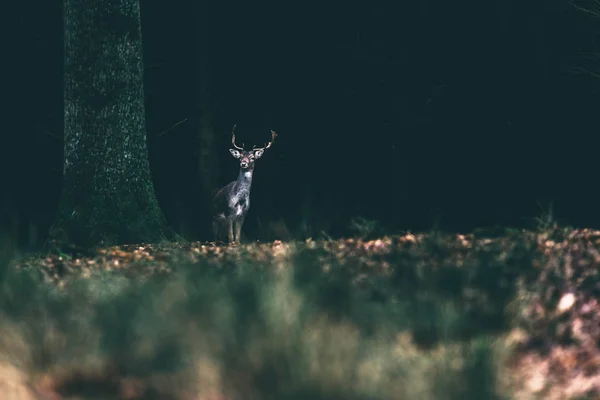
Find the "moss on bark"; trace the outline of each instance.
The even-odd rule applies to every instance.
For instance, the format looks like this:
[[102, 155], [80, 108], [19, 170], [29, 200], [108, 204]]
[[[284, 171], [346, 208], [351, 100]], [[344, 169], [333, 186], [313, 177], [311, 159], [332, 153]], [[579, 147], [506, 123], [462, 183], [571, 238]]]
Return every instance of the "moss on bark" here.
[[81, 245], [86, 245], [161, 241], [174, 235], [157, 202], [150, 172], [146, 139], [143, 82], [142, 46], [139, 0], [94, 0], [90, 1], [64, 0], [64, 39], [65, 53], [64, 76], [64, 153], [63, 191], [59, 213], [50, 233], [50, 239]]

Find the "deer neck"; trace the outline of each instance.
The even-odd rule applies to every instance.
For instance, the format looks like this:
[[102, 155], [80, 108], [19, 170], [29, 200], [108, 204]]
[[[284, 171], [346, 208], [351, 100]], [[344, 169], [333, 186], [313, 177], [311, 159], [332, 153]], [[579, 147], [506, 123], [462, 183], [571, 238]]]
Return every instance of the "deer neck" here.
[[245, 190], [249, 191], [252, 183], [253, 171], [253, 169], [240, 169], [236, 183], [236, 186], [241, 190]]

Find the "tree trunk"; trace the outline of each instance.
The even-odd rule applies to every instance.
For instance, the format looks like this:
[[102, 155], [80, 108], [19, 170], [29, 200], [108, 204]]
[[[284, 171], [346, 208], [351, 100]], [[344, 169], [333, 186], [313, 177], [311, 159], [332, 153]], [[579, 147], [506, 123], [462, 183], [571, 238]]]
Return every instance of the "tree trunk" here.
[[50, 231], [50, 238], [58, 241], [87, 246], [102, 244], [153, 242], [172, 238], [174, 233], [168, 225], [156, 199], [150, 171], [146, 138], [143, 81], [142, 46], [139, 0], [64, 0], [64, 152], [63, 191], [58, 217]]
[[[201, 180], [201, 185], [205, 196], [210, 196], [211, 192], [216, 188], [216, 179], [218, 175], [218, 161], [216, 152], [215, 133], [211, 123], [210, 104], [208, 98], [209, 94], [206, 81], [198, 83], [199, 109], [198, 140], [199, 138], [198, 161], [198, 169]], [[199, 80], [207, 79], [199, 77]]]
[[[207, 0], [199, 0], [193, 2], [195, 17], [197, 21], [196, 28], [196, 62], [197, 78], [196, 87], [197, 103], [199, 119], [198, 124], [198, 174], [200, 178], [200, 182], [203, 210], [210, 210], [213, 189], [216, 189], [216, 183], [219, 173], [219, 166], [216, 147], [215, 133], [211, 121], [210, 78], [209, 61], [210, 57], [209, 36], [209, 9]], [[203, 220], [211, 220], [208, 211], [199, 217]], [[208, 224], [203, 231], [209, 230]]]

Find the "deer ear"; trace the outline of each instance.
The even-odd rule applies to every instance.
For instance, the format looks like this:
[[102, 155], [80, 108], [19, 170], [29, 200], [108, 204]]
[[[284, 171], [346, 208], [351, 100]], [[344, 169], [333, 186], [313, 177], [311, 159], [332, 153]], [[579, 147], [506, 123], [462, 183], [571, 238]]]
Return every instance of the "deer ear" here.
[[233, 157], [238, 158], [240, 157], [240, 152], [237, 150], [233, 149], [229, 149], [229, 150]]
[[261, 157], [263, 155], [264, 151], [262, 150], [258, 150], [254, 151], [254, 158], [257, 159]]

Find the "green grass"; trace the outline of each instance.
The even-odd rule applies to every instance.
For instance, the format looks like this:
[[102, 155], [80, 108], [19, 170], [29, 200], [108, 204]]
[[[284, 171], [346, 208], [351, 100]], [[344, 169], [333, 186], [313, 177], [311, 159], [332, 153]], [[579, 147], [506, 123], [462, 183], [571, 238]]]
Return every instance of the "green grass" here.
[[370, 241], [361, 239], [304, 241], [224, 247], [203, 246], [199, 243], [147, 246], [145, 255], [136, 259], [129, 248], [101, 252], [90, 265], [81, 254], [60, 254], [3, 263], [0, 286], [0, 388], [3, 368], [13, 367], [21, 371], [23, 384], [33, 393], [60, 393], [65, 398], [152, 399], [512, 399], [516, 388], [508, 366], [518, 348], [505, 339], [518, 327], [528, 334], [518, 345], [532, 352], [539, 340], [551, 346], [564, 344], [557, 330], [565, 316], [529, 315], [530, 306], [540, 300], [548, 310], [554, 308], [567, 284], [582, 285], [562, 273], [565, 248], [547, 254], [542, 251], [545, 240], [578, 242], [581, 261], [587, 256], [581, 245], [589, 240], [568, 238], [572, 230], [558, 228], [543, 232], [507, 231], [497, 239], [436, 233], [421, 236], [385, 237]]

